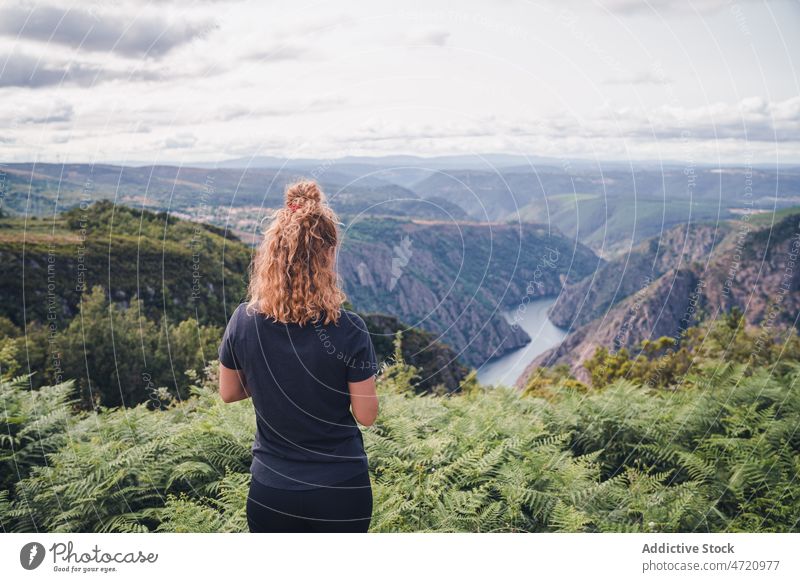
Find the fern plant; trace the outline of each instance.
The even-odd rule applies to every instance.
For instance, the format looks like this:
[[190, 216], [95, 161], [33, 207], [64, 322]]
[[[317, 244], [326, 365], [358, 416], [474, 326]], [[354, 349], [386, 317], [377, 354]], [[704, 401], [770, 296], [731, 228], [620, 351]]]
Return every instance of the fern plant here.
[[[364, 434], [374, 491], [373, 531], [577, 532], [794, 531], [800, 518], [800, 400], [797, 365], [779, 378], [758, 367], [744, 374], [741, 368], [712, 362], [686, 376], [684, 387], [665, 391], [620, 378], [601, 389], [585, 390], [563, 382], [527, 396], [506, 388], [489, 389], [468, 378], [460, 395], [417, 395], [412, 386], [416, 372], [399, 357], [379, 378], [380, 416]], [[0, 490], [0, 523], [5, 531], [246, 531], [245, 511], [255, 419], [250, 402], [223, 404], [217, 395], [214, 366], [190, 388], [191, 396], [154, 411], [142, 406], [82, 412], [71, 405], [69, 384], [31, 391], [24, 379], [0, 383], [3, 412], [2, 459], [4, 489]]]

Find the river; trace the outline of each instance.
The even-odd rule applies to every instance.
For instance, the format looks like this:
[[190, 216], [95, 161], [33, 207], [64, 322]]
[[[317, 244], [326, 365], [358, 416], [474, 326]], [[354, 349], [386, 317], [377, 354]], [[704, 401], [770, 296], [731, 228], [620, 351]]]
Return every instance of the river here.
[[514, 310], [502, 314], [511, 323], [516, 317], [520, 326], [531, 338], [531, 342], [525, 346], [485, 363], [478, 371], [478, 379], [482, 384], [491, 385], [501, 385], [513, 386], [517, 379], [523, 372], [529, 363], [537, 356], [560, 343], [566, 335], [565, 331], [551, 323], [547, 316], [548, 309], [555, 302], [555, 298], [544, 298], [529, 302], [524, 311]]

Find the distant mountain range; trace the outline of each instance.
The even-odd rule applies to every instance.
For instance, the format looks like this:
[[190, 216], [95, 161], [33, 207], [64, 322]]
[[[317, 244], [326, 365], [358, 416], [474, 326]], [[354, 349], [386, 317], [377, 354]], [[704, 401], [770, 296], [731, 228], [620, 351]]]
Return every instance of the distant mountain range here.
[[[369, 217], [353, 221], [344, 230], [344, 243], [339, 256], [339, 271], [353, 307], [363, 312], [394, 315], [403, 325], [409, 334], [421, 329], [434, 334], [433, 338], [454, 348], [452, 367], [460, 361], [475, 367], [531, 341], [522, 328], [511, 326], [501, 314], [526, 298], [557, 295], [565, 277], [580, 278], [594, 271], [602, 261], [587, 248], [542, 225], [457, 222]], [[216, 226], [186, 222], [166, 213], [155, 214], [103, 201], [87, 208], [76, 207], [55, 218], [11, 220], [0, 231], [0, 254], [6, 274], [0, 286], [11, 300], [0, 303], [0, 311], [22, 328], [21, 313], [42, 320], [47, 316], [48, 256], [52, 256], [57, 267], [53, 275], [58, 277], [58, 310], [71, 318], [81, 293], [77, 285], [79, 274], [86, 285], [103, 284], [118, 301], [130, 301], [134, 294], [144, 299], [146, 306], [178, 320], [194, 315], [209, 323], [225, 325], [224, 291], [229, 303], [240, 300], [252, 250], [239, 243], [231, 232]], [[194, 291], [190, 269], [193, 259], [193, 239], [208, 256], [200, 258], [202, 288]], [[76, 246], [81, 224], [91, 234], [82, 246], [81, 274]], [[421, 352], [428, 348], [424, 342], [416, 342]]]
[[678, 224], [729, 219], [746, 209], [767, 212], [800, 204], [800, 167], [775, 168], [620, 162], [598, 162], [504, 155], [425, 157], [406, 156], [349, 157], [333, 160], [314, 159], [246, 158], [191, 167], [159, 166], [132, 167], [79, 164], [8, 164], [0, 167], [5, 177], [5, 210], [20, 214], [47, 215], [79, 204], [82, 199], [108, 199], [128, 205], [174, 212], [183, 217], [233, 229], [244, 235], [257, 235], [260, 219], [281, 203], [285, 184], [301, 176], [319, 179], [336, 210], [346, 217], [380, 216], [434, 219], [441, 221], [522, 222], [545, 223], [608, 257]]

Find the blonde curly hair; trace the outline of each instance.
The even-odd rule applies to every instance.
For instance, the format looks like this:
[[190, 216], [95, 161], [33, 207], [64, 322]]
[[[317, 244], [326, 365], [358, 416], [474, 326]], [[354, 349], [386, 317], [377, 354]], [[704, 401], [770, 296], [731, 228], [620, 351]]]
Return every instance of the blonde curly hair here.
[[328, 205], [323, 192], [315, 181], [302, 180], [286, 187], [284, 207], [277, 211], [252, 262], [248, 294], [248, 306], [280, 323], [337, 323], [346, 297], [340, 288], [335, 270], [335, 250], [338, 244], [338, 217]]

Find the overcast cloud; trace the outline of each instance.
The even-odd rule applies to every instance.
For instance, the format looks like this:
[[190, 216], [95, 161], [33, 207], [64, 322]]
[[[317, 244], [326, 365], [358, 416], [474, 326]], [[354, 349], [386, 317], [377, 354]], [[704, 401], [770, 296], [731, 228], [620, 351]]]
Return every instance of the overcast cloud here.
[[0, 161], [124, 159], [190, 163], [252, 154], [306, 157], [405, 153], [423, 155], [499, 152], [568, 157], [681, 159], [688, 150], [711, 161], [800, 161], [800, 83], [798, 79], [800, 4], [794, 1], [661, 0], [541, 1], [507, 0], [495, 3], [473, 0], [453, 4], [439, 0], [318, 2], [267, 3], [257, 0], [123, 0], [76, 3], [66, 0], [4, 0], [0, 9], [0, 97], [3, 103]]
[[114, 52], [129, 57], [161, 57], [176, 47], [208, 34], [215, 27], [212, 20], [165, 21], [158, 13], [118, 15], [109, 10], [100, 15], [97, 11], [42, 3], [15, 3], [11, 1], [0, 9], [0, 34], [13, 38], [52, 43], [86, 51]]

